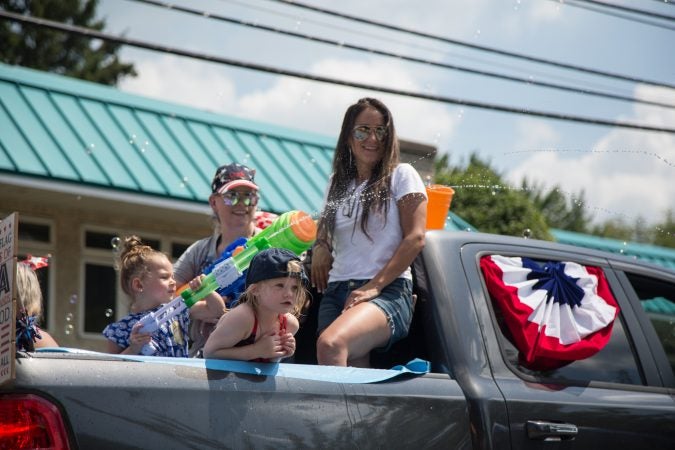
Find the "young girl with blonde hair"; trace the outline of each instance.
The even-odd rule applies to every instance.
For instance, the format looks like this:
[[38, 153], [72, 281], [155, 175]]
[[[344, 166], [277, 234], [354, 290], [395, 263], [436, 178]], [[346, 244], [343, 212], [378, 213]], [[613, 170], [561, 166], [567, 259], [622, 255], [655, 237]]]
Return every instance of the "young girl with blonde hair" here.
[[38, 278], [33, 269], [28, 264], [22, 263], [17, 264], [17, 276], [16, 280], [17, 292], [17, 315], [16, 338], [17, 350], [32, 351], [36, 348], [53, 347], [58, 347], [56, 341], [45, 331], [38, 327], [42, 314], [42, 294]]
[[[121, 287], [131, 299], [130, 314], [103, 329], [103, 334], [108, 340], [108, 353], [141, 354], [157, 356], [188, 357], [188, 329], [190, 317], [207, 319], [220, 312], [222, 300], [215, 292], [205, 298], [206, 302], [198, 302], [171, 321], [161, 324], [158, 330], [152, 333], [142, 333], [138, 321], [147, 314], [155, 311], [176, 297], [176, 283], [173, 277], [173, 267], [167, 256], [145, 244], [136, 236], [125, 237], [120, 256], [119, 263]], [[199, 277], [190, 282], [190, 288], [197, 289], [201, 282]]]
[[299, 258], [289, 250], [277, 248], [271, 248], [258, 253], [250, 263], [246, 279], [246, 290], [240, 297], [238, 305], [223, 315], [204, 346], [204, 358], [211, 358], [271, 362], [292, 356], [295, 352], [296, 344], [294, 336], [299, 328], [298, 316], [307, 299], [307, 292], [303, 286], [307, 280]]

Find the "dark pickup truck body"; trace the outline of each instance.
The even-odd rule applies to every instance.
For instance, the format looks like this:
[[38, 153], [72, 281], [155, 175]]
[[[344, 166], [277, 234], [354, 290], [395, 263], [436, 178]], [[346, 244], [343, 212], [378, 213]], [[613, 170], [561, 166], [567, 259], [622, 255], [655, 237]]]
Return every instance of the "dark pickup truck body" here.
[[[476, 233], [435, 231], [427, 233], [426, 247], [414, 266], [417, 303], [410, 335], [385, 355], [373, 355], [373, 363], [382, 369], [418, 357], [431, 362], [430, 374], [407, 375], [376, 383], [352, 383], [249, 374], [185, 366], [120, 360], [99, 354], [42, 353], [18, 354], [15, 380], [0, 388], [0, 402], [7, 393], [35, 394], [55, 404], [62, 415], [72, 448], [92, 449], [159, 448], [405, 448], [522, 449], [675, 448], [675, 377], [673, 373], [675, 337], [673, 312], [651, 312], [644, 304], [655, 298], [672, 306], [675, 301], [675, 273], [618, 255], [533, 240]], [[595, 356], [543, 374], [518, 365], [517, 352], [505, 334], [480, 272], [479, 257], [492, 254], [529, 257], [538, 260], [570, 261], [602, 268], [620, 308], [609, 344]], [[296, 365], [303, 362], [301, 348], [312, 349], [312, 332], [299, 333]], [[335, 368], [306, 365], [308, 370], [330, 372]]]

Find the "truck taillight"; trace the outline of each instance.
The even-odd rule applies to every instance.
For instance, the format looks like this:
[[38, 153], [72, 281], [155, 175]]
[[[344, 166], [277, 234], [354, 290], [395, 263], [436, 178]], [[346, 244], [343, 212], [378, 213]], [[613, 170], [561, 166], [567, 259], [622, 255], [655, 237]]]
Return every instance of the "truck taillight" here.
[[14, 394], [0, 395], [0, 450], [9, 449], [69, 449], [69, 443], [64, 423], [60, 412], [56, 406], [45, 399], [31, 394]]

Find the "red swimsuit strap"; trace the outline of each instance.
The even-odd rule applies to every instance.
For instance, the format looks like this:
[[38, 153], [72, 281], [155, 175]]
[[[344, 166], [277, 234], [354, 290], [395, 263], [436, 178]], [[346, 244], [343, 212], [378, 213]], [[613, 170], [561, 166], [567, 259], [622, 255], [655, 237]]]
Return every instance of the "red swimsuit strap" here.
[[285, 314], [280, 314], [279, 317], [280, 330], [280, 334], [286, 332], [287, 320]]
[[257, 334], [257, 330], [258, 324], [257, 317], [254, 313], [254, 323], [251, 334], [250, 335], [248, 339], [252, 339], [254, 341]]

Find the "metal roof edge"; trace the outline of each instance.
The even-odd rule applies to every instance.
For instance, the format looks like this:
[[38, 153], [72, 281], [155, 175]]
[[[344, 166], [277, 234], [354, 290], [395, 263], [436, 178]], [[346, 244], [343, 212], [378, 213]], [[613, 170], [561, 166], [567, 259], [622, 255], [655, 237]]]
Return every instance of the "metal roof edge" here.
[[0, 79], [25, 86], [30, 86], [75, 97], [86, 98], [107, 103], [137, 108], [173, 117], [177, 117], [223, 127], [234, 128], [262, 135], [279, 137], [302, 144], [312, 144], [333, 149], [338, 138], [329, 136], [257, 121], [199, 109], [184, 105], [146, 97], [140, 95], [124, 92], [115, 87], [24, 67], [0, 63]]
[[599, 247], [599, 243], [612, 251], [619, 252], [629, 246], [633, 252], [639, 252], [652, 257], [657, 257], [675, 260], [675, 250], [664, 247], [656, 246], [648, 244], [642, 244], [634, 242], [628, 242], [616, 239], [596, 236], [581, 233], [558, 229], [550, 229], [551, 233], [558, 242], [575, 245]]
[[5, 184], [33, 189], [40, 189], [78, 196], [87, 196], [104, 200], [111, 200], [144, 206], [149, 206], [199, 214], [211, 214], [211, 208], [202, 201], [187, 201], [165, 196], [144, 194], [134, 190], [125, 190], [108, 187], [99, 187], [80, 182], [69, 182], [56, 180], [52, 177], [39, 177], [27, 175], [13, 175], [0, 172], [0, 184]]
[[448, 215], [448, 220], [446, 220], [446, 225], [445, 230], [467, 231], [475, 232], [479, 230], [469, 223], [453, 212], [449, 210]]

